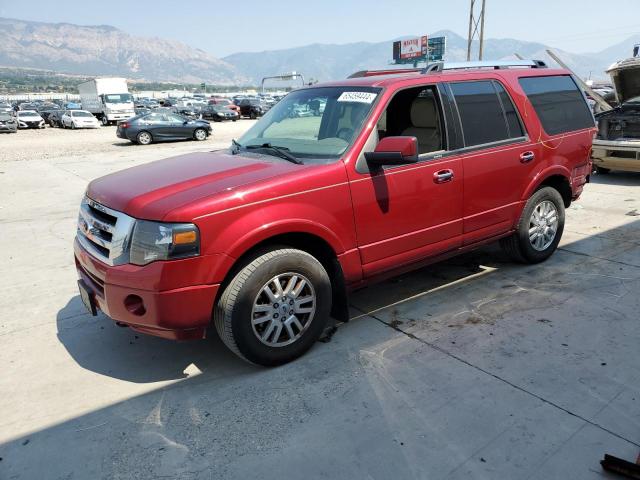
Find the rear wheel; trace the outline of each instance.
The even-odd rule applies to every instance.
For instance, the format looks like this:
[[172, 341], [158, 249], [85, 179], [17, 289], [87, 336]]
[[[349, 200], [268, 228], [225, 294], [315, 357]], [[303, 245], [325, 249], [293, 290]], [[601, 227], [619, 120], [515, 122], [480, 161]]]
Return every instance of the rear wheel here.
[[255, 113], [254, 112], [250, 112], [250, 119], [251, 119], [255, 120], [257, 117]]
[[203, 129], [199, 128], [194, 131], [194, 137], [197, 141], [201, 141], [206, 140], [207, 136], [207, 132]]
[[503, 250], [515, 260], [524, 263], [539, 263], [550, 257], [556, 249], [563, 233], [565, 217], [564, 202], [558, 191], [550, 187], [543, 187], [534, 193], [527, 202], [523, 210], [516, 232], [512, 235], [500, 241]]
[[331, 284], [328, 274], [320, 262], [313, 256], [301, 250], [282, 248], [265, 252], [254, 257], [241, 268], [224, 290], [214, 311], [214, 324], [221, 339], [236, 354], [247, 361], [265, 366], [281, 365], [297, 358], [306, 352], [320, 336], [328, 321], [331, 305]]
[[136, 138], [137, 142], [138, 143], [142, 145], [148, 145], [152, 143], [153, 139], [150, 133], [145, 131], [143, 131], [138, 134]]
[[103, 126], [107, 126], [109, 125], [109, 121], [107, 117], [104, 114], [101, 119], [101, 122]]

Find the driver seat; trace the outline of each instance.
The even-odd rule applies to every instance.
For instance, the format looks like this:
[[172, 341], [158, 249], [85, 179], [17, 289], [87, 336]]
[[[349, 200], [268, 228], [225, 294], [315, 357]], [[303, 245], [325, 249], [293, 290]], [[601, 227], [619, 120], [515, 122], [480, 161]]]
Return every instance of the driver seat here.
[[441, 149], [441, 136], [438, 112], [433, 98], [419, 97], [413, 100], [410, 111], [411, 126], [405, 129], [402, 133], [403, 136], [413, 136], [417, 138], [418, 142], [418, 152], [421, 154], [437, 151]]

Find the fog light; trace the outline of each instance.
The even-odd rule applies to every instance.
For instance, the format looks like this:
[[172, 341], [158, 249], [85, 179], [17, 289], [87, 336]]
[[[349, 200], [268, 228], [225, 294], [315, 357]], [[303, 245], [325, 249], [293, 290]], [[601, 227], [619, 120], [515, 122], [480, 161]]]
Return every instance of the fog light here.
[[131, 313], [137, 316], [141, 316], [146, 313], [146, 309], [143, 301], [141, 297], [137, 295], [128, 295], [124, 301], [125, 308]]

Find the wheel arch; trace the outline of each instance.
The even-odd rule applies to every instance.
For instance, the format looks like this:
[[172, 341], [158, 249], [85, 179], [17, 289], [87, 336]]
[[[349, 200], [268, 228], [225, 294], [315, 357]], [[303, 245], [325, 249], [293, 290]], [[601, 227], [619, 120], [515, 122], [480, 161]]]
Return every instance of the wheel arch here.
[[548, 186], [557, 190], [563, 199], [565, 208], [568, 208], [571, 204], [573, 195], [570, 180], [570, 174], [569, 170], [563, 167], [557, 166], [557, 167], [546, 170], [537, 176], [530, 184], [525, 192], [523, 200], [527, 200], [531, 195], [541, 188]]
[[[245, 244], [243, 252], [239, 256], [234, 256], [235, 260], [225, 275], [219, 290], [218, 297], [238, 272], [252, 259], [271, 249], [286, 247], [304, 251], [315, 257], [323, 266], [327, 272], [331, 281], [332, 289], [332, 303], [331, 316], [341, 321], [348, 321], [348, 305], [346, 284], [343, 271], [334, 247], [324, 238], [318, 234], [305, 231], [292, 231], [283, 233], [273, 233], [269, 236], [257, 239], [249, 245]], [[220, 299], [216, 297], [216, 304]]]

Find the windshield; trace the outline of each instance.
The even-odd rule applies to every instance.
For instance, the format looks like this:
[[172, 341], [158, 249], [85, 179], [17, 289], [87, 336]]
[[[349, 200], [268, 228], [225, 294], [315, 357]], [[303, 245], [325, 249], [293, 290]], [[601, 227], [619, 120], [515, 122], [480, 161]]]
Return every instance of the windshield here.
[[4, 113], [0, 113], [0, 120], [5, 121], [7, 121], [12, 119], [12, 116], [3, 112]]
[[132, 95], [130, 94], [106, 94], [105, 96], [104, 94], [104, 99], [105, 103], [128, 103], [133, 101]]
[[19, 117], [39, 117], [39, 115], [37, 112], [29, 111], [19, 111], [18, 114]]
[[275, 105], [249, 130], [239, 140], [240, 148], [255, 145], [269, 144], [283, 148], [296, 157], [314, 159], [338, 159], [347, 149], [359, 133], [381, 89], [365, 87], [320, 87], [308, 89], [303, 89], [292, 92]]
[[75, 111], [71, 112], [71, 115], [75, 117], [93, 117], [93, 115], [91, 113], [83, 111]]

